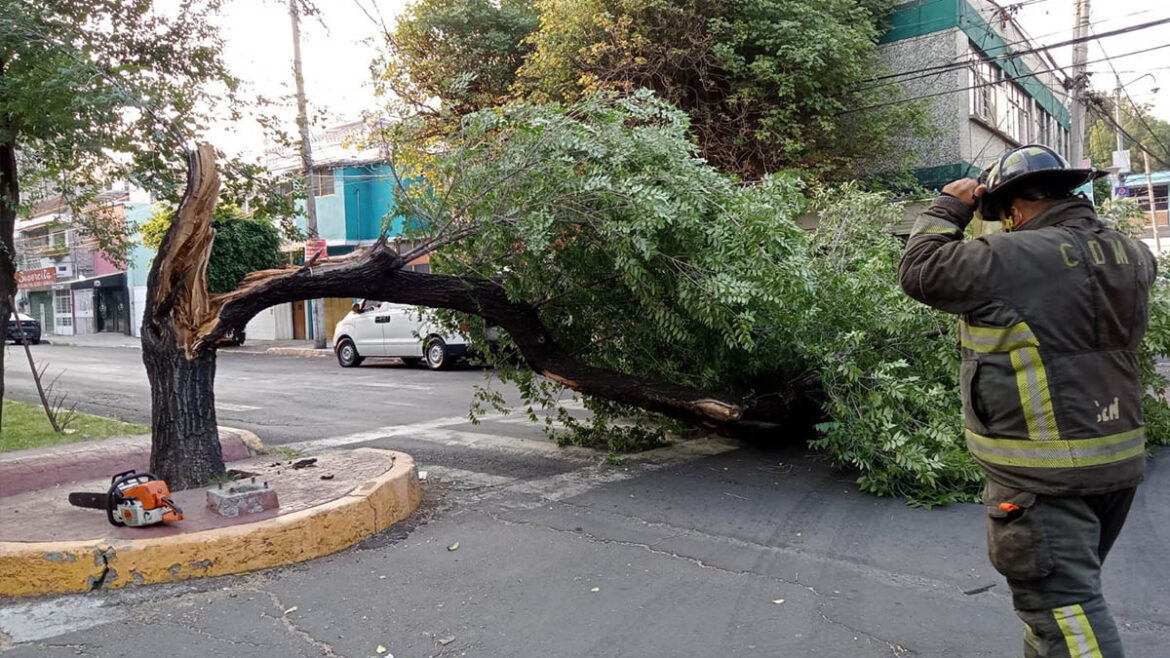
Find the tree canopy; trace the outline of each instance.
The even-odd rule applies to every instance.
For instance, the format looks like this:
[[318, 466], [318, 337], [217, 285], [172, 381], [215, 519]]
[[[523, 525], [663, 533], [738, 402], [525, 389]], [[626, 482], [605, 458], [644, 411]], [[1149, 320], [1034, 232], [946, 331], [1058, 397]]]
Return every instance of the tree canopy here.
[[[1131, 136], [1163, 162], [1151, 158], [1151, 164], [1155, 170], [1170, 169], [1170, 154], [1167, 150], [1170, 146], [1170, 123], [1154, 116], [1149, 106], [1137, 108], [1127, 99], [1122, 100], [1122, 125], [1126, 133]], [[1108, 169], [1112, 164], [1112, 154], [1116, 147], [1116, 129], [1112, 123], [1099, 119], [1089, 127], [1086, 147], [1086, 151], [1094, 167]], [[1126, 136], [1124, 140], [1130, 150], [1132, 171], [1136, 173], [1145, 173], [1145, 166], [1141, 150]]]
[[553, 0], [495, 5], [487, 0], [417, 0], [398, 24], [390, 42], [393, 53], [388, 75], [397, 80], [407, 74], [416, 84], [414, 90], [399, 84], [397, 91], [419, 104], [436, 97], [457, 114], [511, 101], [572, 102], [599, 91], [628, 94], [639, 88], [651, 89], [689, 114], [701, 155], [721, 169], [751, 179], [788, 168], [799, 168], [828, 178], [845, 179], [855, 174], [861, 162], [882, 159], [887, 167], [905, 156], [891, 142], [892, 135], [924, 129], [920, 105], [900, 102], [854, 112], [898, 97], [898, 85], [866, 85], [878, 71], [875, 42], [893, 2], [886, 0], [737, 0], [733, 2], [642, 0]]

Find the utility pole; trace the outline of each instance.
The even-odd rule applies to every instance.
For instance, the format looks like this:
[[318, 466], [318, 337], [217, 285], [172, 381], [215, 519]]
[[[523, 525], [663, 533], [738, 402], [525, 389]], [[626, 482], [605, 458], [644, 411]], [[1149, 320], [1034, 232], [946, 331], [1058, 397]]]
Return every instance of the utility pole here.
[[[294, 62], [294, 69], [297, 97], [298, 115], [297, 122], [301, 138], [302, 169], [306, 180], [306, 232], [310, 241], [318, 239], [318, 227], [315, 200], [317, 187], [313, 167], [309, 123], [307, 115], [307, 107], [302, 69], [298, 0], [289, 0], [289, 10], [292, 27]], [[326, 347], [323, 300], [318, 298], [309, 301], [312, 320], [312, 330], [315, 348], [320, 349]]]
[[1148, 151], [1139, 143], [1138, 147], [1142, 150], [1144, 161], [1148, 200], [1150, 206], [1151, 220], [1153, 230], [1155, 245], [1155, 255], [1160, 257], [1161, 253], [1160, 238], [1157, 221], [1154, 189], [1152, 183], [1151, 172], [1151, 168]]
[[1070, 160], [1073, 167], [1080, 167], [1084, 157], [1085, 108], [1083, 100], [1084, 89], [1087, 85], [1087, 63], [1090, 4], [1088, 0], [1076, 0], [1075, 7], [1074, 39], [1072, 68], [1073, 72], [1073, 85], [1071, 91], [1071, 135]]
[[1125, 151], [1123, 134], [1122, 111], [1122, 87], [1119, 75], [1115, 75], [1116, 82], [1115, 93], [1115, 116], [1116, 132], [1117, 152]]

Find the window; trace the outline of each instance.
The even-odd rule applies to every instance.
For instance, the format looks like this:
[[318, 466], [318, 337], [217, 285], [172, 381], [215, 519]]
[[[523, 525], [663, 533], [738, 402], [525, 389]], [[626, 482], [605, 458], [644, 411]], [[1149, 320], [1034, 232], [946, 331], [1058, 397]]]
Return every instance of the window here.
[[333, 171], [332, 167], [314, 170], [315, 196], [329, 196], [335, 194]]
[[995, 121], [995, 83], [998, 79], [998, 69], [989, 62], [982, 58], [980, 54], [972, 49], [971, 54], [971, 82], [970, 113], [987, 121]]
[[1040, 109], [1026, 91], [1005, 75], [1003, 70], [994, 64], [980, 51], [973, 44], [969, 44], [970, 94], [969, 98], [970, 114], [991, 125], [993, 129], [1021, 144], [1036, 140], [1040, 135]]

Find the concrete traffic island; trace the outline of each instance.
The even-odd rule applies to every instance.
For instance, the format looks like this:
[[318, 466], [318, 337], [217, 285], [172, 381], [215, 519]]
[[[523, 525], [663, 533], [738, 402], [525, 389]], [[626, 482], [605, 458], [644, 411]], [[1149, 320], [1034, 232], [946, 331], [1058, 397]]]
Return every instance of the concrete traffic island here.
[[[266, 484], [279, 493], [280, 508], [226, 518], [208, 509], [207, 492], [220, 486], [174, 492], [173, 499], [185, 512], [182, 522], [137, 528], [111, 526], [103, 511], [70, 506], [66, 495], [73, 491], [105, 492], [109, 478], [85, 480], [0, 497], [0, 596], [23, 596], [84, 591], [217, 576], [299, 562], [340, 551], [410, 515], [420, 503], [420, 488], [413, 459], [402, 452], [366, 448], [320, 454], [311, 465], [293, 468], [300, 459], [278, 459], [263, 454], [230, 463], [228, 468], [245, 474], [239, 482]], [[223, 483], [224, 491], [236, 483]]]

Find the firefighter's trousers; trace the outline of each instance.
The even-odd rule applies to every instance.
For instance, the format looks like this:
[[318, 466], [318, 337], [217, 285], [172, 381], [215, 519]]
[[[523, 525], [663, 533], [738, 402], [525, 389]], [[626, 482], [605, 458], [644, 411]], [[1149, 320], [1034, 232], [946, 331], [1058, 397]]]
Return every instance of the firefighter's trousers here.
[[1117, 630], [1102, 595], [1100, 579], [1101, 565], [1121, 530], [1133, 499], [1135, 488], [1103, 494], [1082, 496], [1048, 496], [1019, 491], [989, 482], [984, 494], [988, 512], [988, 539], [990, 559], [994, 567], [1007, 578], [1016, 611], [1025, 624], [1024, 658], [1122, 658], [1124, 654]]

